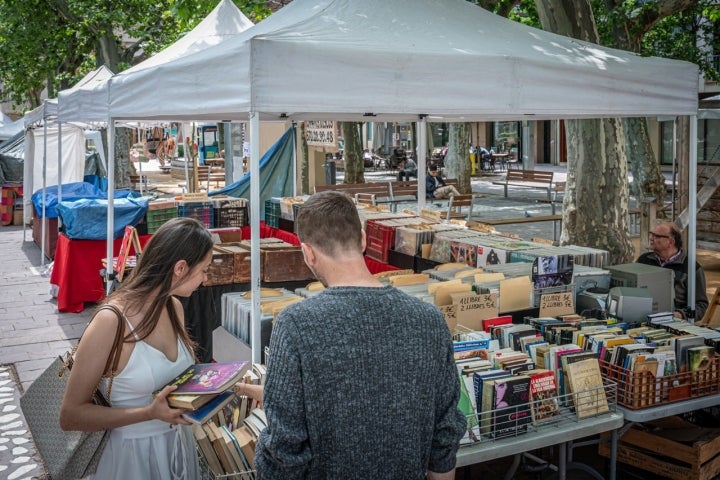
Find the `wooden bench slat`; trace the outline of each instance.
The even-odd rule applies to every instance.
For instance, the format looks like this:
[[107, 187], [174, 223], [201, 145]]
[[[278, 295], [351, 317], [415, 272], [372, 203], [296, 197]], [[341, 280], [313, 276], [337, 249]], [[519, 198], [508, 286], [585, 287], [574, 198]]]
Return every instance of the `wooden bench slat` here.
[[565, 182], [554, 182], [554, 172], [531, 170], [507, 170], [505, 181], [497, 181], [492, 184], [504, 185], [504, 196], [508, 198], [508, 186], [515, 186], [520, 187], [541, 189], [547, 191], [548, 199], [553, 200], [558, 192], [564, 192], [565, 188]]

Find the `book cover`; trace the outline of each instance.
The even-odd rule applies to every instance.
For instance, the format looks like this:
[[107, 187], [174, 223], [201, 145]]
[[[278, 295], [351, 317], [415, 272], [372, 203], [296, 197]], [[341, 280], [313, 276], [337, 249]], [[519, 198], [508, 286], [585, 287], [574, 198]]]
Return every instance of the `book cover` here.
[[658, 369], [659, 362], [657, 358], [646, 358], [644, 354], [638, 354], [635, 358], [632, 367], [632, 386], [631, 403], [634, 408], [650, 406], [656, 402], [656, 394], [655, 390], [656, 384], [656, 376]]
[[182, 414], [182, 417], [195, 424], [201, 424], [205, 423], [224, 408], [229, 403], [234, 399], [237, 398], [233, 391], [227, 391], [218, 395], [214, 396], [212, 400], [196, 410], [187, 411]]
[[686, 335], [674, 338], [674, 346], [676, 355], [676, 359], [679, 373], [688, 371], [688, 361], [687, 350], [693, 347], [705, 345], [704, 338], [696, 335]]
[[687, 363], [689, 371], [694, 371], [706, 369], [709, 366], [714, 354], [714, 348], [709, 346], [703, 345], [704, 346], [699, 346], [688, 348], [687, 353]]
[[495, 438], [514, 435], [526, 431], [531, 419], [529, 400], [530, 377], [523, 375], [501, 378], [494, 380], [493, 410], [491, 424], [491, 435]]
[[196, 364], [192, 365], [166, 385], [177, 385], [177, 389], [170, 395], [189, 394], [217, 394], [223, 392], [231, 387], [240, 380], [245, 372], [250, 367], [249, 362], [245, 361], [237, 362], [213, 363]]
[[592, 358], [568, 364], [565, 372], [567, 379], [569, 390], [573, 395], [573, 402], [576, 414], [579, 419], [585, 418], [600, 414], [609, 411], [609, 407], [603, 386], [603, 382], [599, 366], [598, 359]]
[[529, 391], [530, 393], [530, 407], [532, 422], [536, 425], [548, 421], [559, 414], [559, 403], [557, 395], [557, 388], [555, 375], [552, 371], [545, 369], [536, 369], [522, 373], [530, 377]]
[[512, 315], [507, 315], [505, 316], [493, 317], [482, 320], [482, 327], [484, 331], [490, 333], [493, 326], [506, 325], [512, 324]]
[[[464, 415], [466, 419], [466, 433], [461, 440], [460, 443], [470, 443], [478, 440], [477, 435], [478, 420], [477, 415], [477, 410], [474, 406], [474, 403], [471, 395], [474, 396], [474, 392], [469, 392], [463, 375], [459, 374], [460, 378], [460, 396], [458, 402], [458, 407]], [[249, 426], [250, 429], [253, 428]]]

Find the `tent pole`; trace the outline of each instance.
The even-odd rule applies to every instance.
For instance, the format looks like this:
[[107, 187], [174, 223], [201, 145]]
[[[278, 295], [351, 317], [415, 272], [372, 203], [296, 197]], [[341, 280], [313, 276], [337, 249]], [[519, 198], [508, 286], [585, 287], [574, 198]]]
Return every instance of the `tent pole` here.
[[43, 124], [43, 133], [44, 131], [43, 139], [44, 143], [43, 148], [43, 159], [42, 182], [42, 205], [41, 236], [41, 267], [44, 267], [45, 263], [46, 239], [46, 205], [47, 197], [46, 199], [47, 165], [47, 123], [44, 119]]
[[697, 115], [690, 115], [689, 147], [688, 190], [688, 212], [689, 216], [688, 229], [688, 244], [687, 248], [688, 268], [688, 306], [690, 306], [688, 319], [690, 323], [694, 323], [695, 319], [696, 283], [696, 249], [697, 201]]
[[676, 190], [677, 170], [676, 172], [677, 148], [677, 117], [673, 117], [672, 152], [672, 186], [671, 217], [672, 221], [675, 221], [675, 212]]
[[234, 161], [232, 135], [232, 125], [231, 121], [223, 121], [224, 129], [224, 147], [225, 153], [224, 157], [225, 163], [224, 162], [225, 174], [225, 184], [226, 186], [234, 182]]
[[250, 202], [251, 212], [250, 216], [251, 236], [251, 291], [252, 299], [251, 322], [251, 337], [252, 361], [257, 363], [261, 362], [262, 351], [261, 344], [260, 280], [260, 189], [259, 174], [260, 144], [259, 140], [260, 128], [259, 116], [257, 112], [250, 112], [250, 139], [251, 145], [250, 168]]
[[297, 124], [294, 120], [292, 123], [293, 134], [292, 145], [293, 150], [292, 155], [292, 161], [293, 183], [293, 196], [297, 196], [298, 186], [298, 158], [297, 154], [298, 150], [297, 145]]
[[[143, 196], [143, 180], [142, 163], [143, 163], [139, 155], [138, 158], [139, 178], [140, 195]], [[139, 132], [139, 128], [138, 130], [138, 140], [140, 135]], [[149, 156], [148, 158], [148, 163], [149, 161]], [[156, 151], [157, 153], [157, 148]]]
[[[58, 131], [58, 171], [57, 175], [58, 197], [58, 206], [62, 201], [62, 186], [63, 182], [62, 171], [62, 125], [59, 120], [57, 123]], [[58, 214], [58, 221], [57, 225], [58, 229], [58, 233], [61, 226], [61, 219]]]
[[111, 276], [114, 272], [113, 253], [114, 231], [114, 207], [115, 173], [115, 125], [113, 117], [109, 117], [108, 122], [108, 183], [107, 198], [108, 202], [107, 215], [107, 232], [106, 255], [107, 260], [106, 273], [106, 294], [110, 294], [112, 287], [112, 280]]
[[427, 121], [425, 115], [420, 115], [418, 121], [417, 127], [418, 139], [417, 164], [418, 186], [418, 214], [425, 207], [426, 193], [426, 183], [425, 183], [427, 172], [426, 163], [427, 165]]

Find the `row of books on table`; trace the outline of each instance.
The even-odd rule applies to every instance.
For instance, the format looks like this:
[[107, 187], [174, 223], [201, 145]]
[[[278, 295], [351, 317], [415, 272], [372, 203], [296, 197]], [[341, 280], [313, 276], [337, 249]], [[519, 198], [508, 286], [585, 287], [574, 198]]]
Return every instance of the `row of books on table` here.
[[497, 339], [491, 339], [487, 332], [477, 332], [472, 340], [472, 335], [462, 331], [455, 343], [455, 359], [460, 378], [461, 392], [459, 407], [466, 415], [467, 431], [460, 443], [466, 444], [487, 439], [498, 439], [525, 433], [531, 428], [540, 428], [544, 425], [570, 418], [575, 421], [607, 412], [611, 409], [597, 356], [579, 349], [557, 349], [557, 368], [540, 367], [527, 351], [506, 347], [497, 349]]
[[236, 394], [233, 387], [239, 382], [262, 385], [266, 375], [265, 365], [244, 361], [232, 362], [193, 364], [167, 384], [178, 386], [168, 397], [168, 402], [172, 407], [186, 409], [182, 416], [190, 422], [203, 460], [202, 464], [212, 476], [218, 477], [230, 474], [238, 474], [232, 478], [249, 480], [254, 478], [254, 456], [255, 446], [260, 433], [267, 425], [265, 414], [257, 400]]
[[642, 408], [709, 394], [720, 393], [720, 357], [716, 354], [720, 338], [719, 331], [673, 318], [671, 311], [649, 314], [646, 322], [631, 325], [611, 319], [586, 319], [576, 315], [566, 315], [553, 318], [527, 318], [525, 324], [512, 324], [501, 317], [483, 320], [483, 325], [488, 325], [486, 334], [501, 348], [509, 348], [527, 353], [537, 368], [547, 368], [557, 373], [559, 386], [558, 394], [562, 394], [563, 369], [559, 362], [559, 352], [581, 352], [598, 359], [605, 382], [617, 382], [618, 404], [632, 408]]

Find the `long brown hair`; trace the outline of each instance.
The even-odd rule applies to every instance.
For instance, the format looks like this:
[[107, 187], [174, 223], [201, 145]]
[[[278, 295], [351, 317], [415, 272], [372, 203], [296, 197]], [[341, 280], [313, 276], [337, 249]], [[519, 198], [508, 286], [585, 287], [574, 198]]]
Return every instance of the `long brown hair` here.
[[122, 307], [126, 315], [141, 311], [149, 298], [150, 304], [142, 319], [135, 328], [136, 340], [134, 335], [128, 333], [125, 338], [126, 343], [144, 339], [154, 330], [164, 307], [167, 309], [173, 330], [190, 352], [194, 352], [195, 343], [190, 339], [185, 328], [181, 323], [170, 291], [172, 286], [173, 270], [178, 261], [185, 260], [190, 270], [198, 266], [211, 250], [213, 245], [211, 234], [200, 222], [192, 218], [175, 218], [162, 225], [154, 234], [145, 247], [128, 279], [108, 298], [108, 303], [116, 298], [121, 299]]

